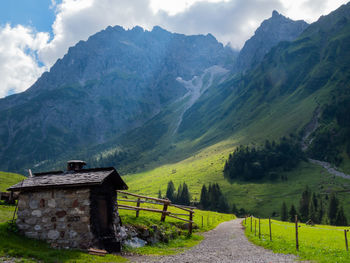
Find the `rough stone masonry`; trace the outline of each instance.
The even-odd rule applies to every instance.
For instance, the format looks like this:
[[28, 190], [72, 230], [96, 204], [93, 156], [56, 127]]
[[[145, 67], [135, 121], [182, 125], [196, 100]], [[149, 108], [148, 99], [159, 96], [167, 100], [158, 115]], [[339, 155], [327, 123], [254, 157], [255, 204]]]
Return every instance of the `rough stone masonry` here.
[[70, 248], [87, 248], [91, 246], [93, 235], [90, 229], [90, 189], [53, 189], [39, 192], [24, 192], [20, 194], [18, 205], [19, 209], [18, 214], [18, 218], [16, 222], [19, 229], [27, 237], [45, 240], [49, 242], [53, 247]]

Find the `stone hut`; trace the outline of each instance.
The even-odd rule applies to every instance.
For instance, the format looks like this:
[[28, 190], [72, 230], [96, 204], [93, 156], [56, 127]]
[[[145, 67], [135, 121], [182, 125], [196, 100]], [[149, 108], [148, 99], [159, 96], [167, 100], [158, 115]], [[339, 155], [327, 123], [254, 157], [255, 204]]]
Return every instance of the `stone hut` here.
[[52, 247], [61, 248], [70, 248], [87, 249], [92, 247], [101, 249], [105, 249], [109, 252], [120, 252], [120, 237], [119, 239], [120, 219], [118, 213], [116, 200], [117, 194], [116, 190], [127, 190], [127, 186], [114, 167], [89, 169], [82, 169], [86, 162], [81, 161], [68, 161], [67, 171], [56, 171], [41, 173], [37, 173], [21, 182], [9, 188], [8, 191], [19, 192], [17, 219], [16, 223], [20, 231], [27, 237], [44, 240], [51, 244]]

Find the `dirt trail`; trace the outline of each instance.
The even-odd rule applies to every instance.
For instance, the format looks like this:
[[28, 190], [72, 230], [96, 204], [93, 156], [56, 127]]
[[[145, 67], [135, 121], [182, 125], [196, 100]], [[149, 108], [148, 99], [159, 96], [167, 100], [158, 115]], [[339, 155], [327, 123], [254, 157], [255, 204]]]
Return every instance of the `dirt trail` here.
[[[321, 114], [321, 112], [319, 108], [317, 108], [312, 119], [307, 125], [305, 131], [305, 133], [302, 139], [301, 146], [302, 144], [302, 150], [305, 151], [307, 150], [312, 141], [313, 140], [308, 140], [308, 139], [313, 132], [318, 128], [319, 124], [318, 120]], [[337, 176], [347, 179], [350, 179], [350, 175], [342, 172], [338, 171], [336, 167], [333, 167], [330, 163], [323, 161], [313, 159], [310, 158], [307, 160], [311, 163], [322, 166], [324, 168], [331, 174]]]
[[261, 263], [268, 262], [297, 262], [297, 257], [293, 255], [276, 254], [271, 251], [255, 245], [249, 242], [244, 234], [244, 231], [241, 223], [243, 219], [234, 220], [222, 223], [215, 229], [204, 234], [205, 238], [200, 244], [182, 253], [170, 256], [140, 256], [128, 257], [133, 262], [165, 262], [170, 263], [174, 262], [178, 263], [183, 262], [206, 262], [210, 263], [217, 262], [223, 263], [228, 262], [242, 263], [253, 262]]

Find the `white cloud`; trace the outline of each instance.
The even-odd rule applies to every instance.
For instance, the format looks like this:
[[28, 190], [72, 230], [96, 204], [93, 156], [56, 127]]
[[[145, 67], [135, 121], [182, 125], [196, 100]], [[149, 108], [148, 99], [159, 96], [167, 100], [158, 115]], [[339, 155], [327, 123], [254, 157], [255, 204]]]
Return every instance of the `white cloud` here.
[[89, 36], [111, 25], [120, 25], [124, 27], [129, 28], [139, 25], [146, 28], [152, 28], [154, 15], [148, 0], [135, 0], [131, 1], [127, 0], [79, 0], [64, 0], [61, 4], [56, 5], [57, 11], [56, 19], [53, 26], [54, 39], [44, 49], [40, 50], [39, 55], [40, 59], [47, 65], [52, 65], [56, 60], [64, 55], [67, 51], [68, 47], [75, 45], [80, 40], [87, 40]]
[[332, 11], [336, 9], [343, 4], [347, 4], [348, 0], [325, 0], [321, 1], [317, 0], [292, 0], [294, 1], [286, 0], [280, 0], [283, 6], [284, 15], [285, 15], [295, 20], [304, 20], [310, 23], [315, 21], [322, 15], [326, 15]]
[[10, 93], [17, 93], [23, 91], [33, 84], [46, 68], [43, 66], [39, 66], [35, 52], [45, 46], [49, 38], [48, 33], [37, 33], [30, 28], [24, 27], [19, 25], [15, 27], [12, 27], [8, 24], [0, 28], [0, 97], [4, 97]]
[[[32, 29], [21, 26], [12, 27], [8, 25], [0, 28], [0, 75], [1, 79], [0, 88], [0, 97], [5, 96], [9, 91], [18, 92], [27, 89], [44, 70], [50, 67], [67, 52], [68, 48], [81, 40], [87, 40], [89, 36], [109, 26], [120, 25], [126, 28], [131, 28], [137, 25], [149, 30], [156, 24], [170, 31], [187, 34], [203, 34], [212, 33], [217, 39], [225, 44], [229, 41], [234, 48], [241, 48], [246, 40], [252, 35], [261, 22], [271, 16], [271, 12], [275, 9], [281, 13], [293, 19], [305, 19], [309, 22], [314, 22], [321, 14], [325, 15], [348, 1], [348, 0], [260, 0], [134, 0], [64, 0], [60, 3], [51, 0], [51, 7], [56, 11], [56, 18], [52, 27], [53, 37], [49, 42], [49, 33], [37, 33]], [[36, 54], [45, 67], [38, 62]]]
[[166, 0], [168, 1], [160, 0], [151, 0], [150, 5], [151, 9], [156, 13], [159, 11], [164, 11], [170, 15], [172, 16], [184, 11], [189, 8], [194, 4], [198, 2], [212, 2], [210, 3], [227, 2], [231, 0]]

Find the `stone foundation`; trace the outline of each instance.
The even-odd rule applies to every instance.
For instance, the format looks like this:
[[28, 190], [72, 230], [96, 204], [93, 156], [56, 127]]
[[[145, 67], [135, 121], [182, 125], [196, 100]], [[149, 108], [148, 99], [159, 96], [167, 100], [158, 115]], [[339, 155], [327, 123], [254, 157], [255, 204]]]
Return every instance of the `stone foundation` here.
[[18, 218], [16, 222], [19, 229], [26, 237], [44, 240], [51, 244], [52, 247], [61, 248], [79, 248], [84, 249], [88, 248], [92, 245], [93, 235], [90, 229], [90, 189], [55, 189], [37, 192], [22, 192], [19, 197], [17, 214]]

